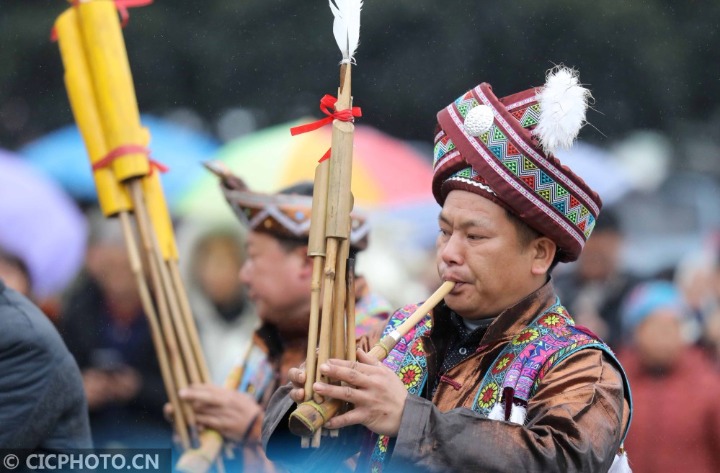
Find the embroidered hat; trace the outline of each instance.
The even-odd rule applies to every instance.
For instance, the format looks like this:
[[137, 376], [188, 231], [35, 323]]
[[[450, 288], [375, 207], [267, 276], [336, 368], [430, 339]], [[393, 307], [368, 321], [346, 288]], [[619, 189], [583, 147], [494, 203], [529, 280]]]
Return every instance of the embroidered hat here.
[[[265, 232], [279, 238], [307, 241], [309, 235], [312, 204], [312, 182], [299, 183], [276, 194], [267, 194], [250, 191], [242, 179], [234, 175], [221, 162], [207, 162], [204, 166], [220, 178], [220, 186], [226, 199], [243, 225], [252, 231]], [[351, 215], [351, 224], [350, 245], [353, 250], [362, 251], [368, 246], [369, 226], [366, 217], [354, 211]]]
[[435, 199], [442, 205], [449, 192], [456, 189], [477, 193], [503, 206], [531, 227], [557, 244], [559, 260], [566, 262], [576, 260], [593, 229], [602, 204], [598, 195], [578, 176], [552, 155], [558, 147], [570, 147], [585, 121], [589, 91], [581, 86], [575, 71], [562, 67], [550, 70], [545, 86], [531, 89], [502, 98], [496, 98], [489, 84], [483, 83], [467, 92], [437, 114], [439, 130], [435, 137], [433, 191]]

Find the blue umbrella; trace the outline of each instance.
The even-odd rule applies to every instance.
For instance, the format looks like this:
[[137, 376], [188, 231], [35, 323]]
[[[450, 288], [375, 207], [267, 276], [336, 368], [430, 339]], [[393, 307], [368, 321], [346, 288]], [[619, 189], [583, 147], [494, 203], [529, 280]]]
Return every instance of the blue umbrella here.
[[[140, 118], [143, 125], [149, 129], [151, 136], [150, 146], [152, 159], [169, 167], [169, 172], [163, 174], [161, 179], [168, 203], [171, 209], [183, 193], [196, 179], [205, 174], [201, 163], [213, 156], [219, 145], [214, 139], [199, 132], [152, 116], [144, 115]], [[52, 132], [30, 143], [19, 151], [35, 167], [41, 170], [55, 180], [77, 200], [89, 202], [97, 201], [97, 194], [84, 144], [76, 125], [70, 125]]]
[[27, 164], [22, 158], [0, 149], [0, 249], [20, 259], [29, 269], [32, 291], [40, 299], [61, 292], [72, 279], [84, 261], [87, 232], [86, 220], [73, 200], [55, 183]]

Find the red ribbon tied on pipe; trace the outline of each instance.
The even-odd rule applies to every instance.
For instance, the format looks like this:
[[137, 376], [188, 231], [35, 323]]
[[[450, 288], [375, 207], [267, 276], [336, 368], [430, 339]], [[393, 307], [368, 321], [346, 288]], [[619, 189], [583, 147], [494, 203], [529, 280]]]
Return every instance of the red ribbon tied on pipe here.
[[123, 29], [126, 26], [129, 20], [129, 15], [128, 8], [141, 7], [149, 5], [153, 3], [153, 0], [114, 0], [117, 9], [121, 17], [122, 25]]
[[[140, 7], [147, 6], [153, 3], [154, 0], [113, 0], [121, 18], [121, 27], [124, 28], [127, 24], [129, 20], [129, 15], [128, 8]], [[50, 40], [53, 42], [57, 41], [57, 33], [54, 26], [51, 31]], [[71, 6], [77, 6], [80, 2], [80, 0], [70, 0]]]
[[[346, 122], [353, 122], [355, 117], [362, 117], [362, 112], [360, 107], [353, 107], [349, 109], [339, 110], [335, 110], [335, 105], [337, 101], [336, 97], [326, 94], [320, 101], [320, 109], [326, 116], [326, 117], [308, 124], [298, 126], [291, 128], [291, 135], [294, 136], [316, 130], [330, 123], [335, 119]], [[330, 157], [331, 150], [329, 149], [318, 162], [322, 162]]]
[[109, 152], [109, 153], [92, 165], [92, 169], [95, 171], [107, 167], [116, 159], [125, 155], [137, 153], [140, 154], [145, 154], [148, 158], [150, 167], [150, 171], [148, 175], [152, 175], [155, 168], [162, 173], [168, 172], [169, 168], [161, 163], [149, 158], [150, 151], [147, 147], [139, 145], [121, 145]]

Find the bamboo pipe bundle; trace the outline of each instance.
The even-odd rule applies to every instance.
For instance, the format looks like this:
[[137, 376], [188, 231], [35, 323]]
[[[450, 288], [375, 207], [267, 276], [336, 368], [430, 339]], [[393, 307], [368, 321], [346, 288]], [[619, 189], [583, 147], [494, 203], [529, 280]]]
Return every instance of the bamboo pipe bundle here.
[[[313, 436], [324, 423], [335, 415], [342, 408], [343, 402], [335, 399], [329, 399], [319, 403], [311, 400], [303, 403], [290, 415], [289, 429], [295, 434], [304, 438]], [[452, 289], [456, 283], [447, 280], [410, 316], [394, 331], [379, 341], [368, 354], [380, 362], [385, 358], [399, 340], [424, 318]]]
[[[146, 150], [150, 140], [149, 133], [141, 125], [126, 51], [114, 3], [100, 0], [88, 0], [74, 5], [59, 16], [55, 25], [65, 72], [65, 83], [73, 113], [84, 140], [92, 165], [101, 208], [106, 217], [120, 218], [132, 268], [150, 328], [168, 397], [174, 409], [175, 427], [184, 449], [221, 437], [216, 432], [206, 431], [197, 439], [193, 412], [189, 405], [178, 398], [177, 391], [191, 383], [209, 383], [209, 376], [178, 267], [178, 257], [171, 220], [164, 197], [158, 173], [152, 173]], [[106, 159], [111, 152], [118, 154], [112, 160]]]
[[[316, 169], [308, 253], [313, 259], [313, 274], [311, 286], [311, 310], [308, 334], [308, 348], [306, 361], [307, 377], [305, 388], [306, 402], [322, 402], [321, 398], [312, 392], [312, 384], [316, 381], [330, 381], [321, 376], [317, 367], [332, 357], [346, 357], [348, 343], [354, 343], [354, 321], [347, 320], [350, 313], [354, 318], [354, 310], [345, 310], [350, 303], [354, 309], [354, 292], [348, 293], [348, 275], [347, 270], [350, 240], [350, 214], [354, 200], [350, 191], [354, 127], [353, 123], [334, 119], [330, 159], [320, 163]], [[351, 108], [351, 64], [342, 64], [341, 69], [341, 83], [335, 108], [339, 111]], [[309, 437], [302, 439], [302, 446], [319, 446], [319, 430], [313, 433], [312, 441]], [[352, 335], [349, 329], [350, 325], [353, 329]]]
[[[305, 403], [323, 402], [312, 390], [313, 381], [333, 382], [319, 374], [318, 366], [326, 361], [330, 356], [343, 357], [348, 353], [348, 346], [354, 345], [354, 291], [347, 283], [353, 281], [353, 275], [347, 271], [350, 240], [350, 214], [353, 204], [351, 184], [354, 126], [352, 122], [357, 111], [351, 109], [351, 68], [359, 41], [360, 16], [363, 0], [352, 0], [340, 2], [331, 0], [329, 5], [334, 17], [333, 35], [343, 57], [340, 68], [340, 85], [337, 99], [332, 103], [323, 98], [320, 106], [328, 115], [332, 115], [332, 141], [329, 163], [323, 161], [316, 172], [309, 248], [308, 255], [314, 259], [311, 295], [311, 308], [306, 365]], [[320, 429], [312, 431], [312, 446], [319, 447]], [[302, 438], [301, 446], [306, 447], [311, 443], [310, 436]], [[335, 113], [329, 113], [329, 107], [334, 107]]]

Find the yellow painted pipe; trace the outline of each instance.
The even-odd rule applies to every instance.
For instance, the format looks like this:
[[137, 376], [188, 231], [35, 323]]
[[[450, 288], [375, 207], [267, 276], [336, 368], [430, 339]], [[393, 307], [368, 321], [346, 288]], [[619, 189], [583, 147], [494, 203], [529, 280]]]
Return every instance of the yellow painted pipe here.
[[[79, 29], [77, 11], [71, 7], [59, 16], [55, 24], [60, 51], [65, 71], [64, 78], [69, 100], [74, 117], [84, 141], [90, 163], [94, 164], [104, 157], [108, 152], [96, 102], [92, 83]], [[112, 216], [122, 211], [132, 210], [132, 205], [126, 190], [116, 180], [110, 168], [102, 168], [93, 172], [100, 207], [106, 217]]]
[[[82, 36], [96, 97], [98, 109], [102, 122], [107, 148], [112, 150], [125, 145], [140, 145], [143, 135], [132, 77], [120, 23], [114, 2], [103, 0], [91, 0], [78, 3], [76, 7], [79, 17]], [[138, 152], [126, 154], [114, 160], [111, 165], [116, 178], [122, 182], [135, 177], [146, 176], [149, 171], [149, 163], [146, 154]]]

